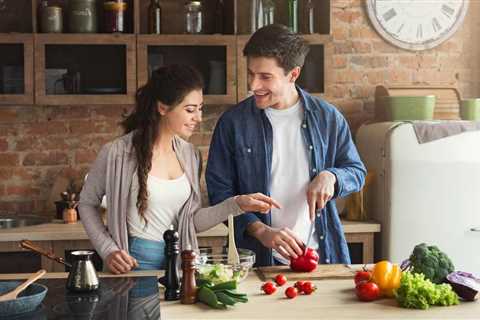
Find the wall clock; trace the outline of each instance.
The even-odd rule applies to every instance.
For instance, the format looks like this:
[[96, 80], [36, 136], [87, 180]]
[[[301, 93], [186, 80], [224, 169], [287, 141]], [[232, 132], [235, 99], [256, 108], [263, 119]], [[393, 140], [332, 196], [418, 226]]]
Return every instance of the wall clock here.
[[446, 40], [455, 33], [464, 20], [468, 7], [469, 0], [366, 0], [368, 15], [376, 31], [386, 40], [399, 47], [410, 50], [424, 50], [432, 48], [438, 45]]

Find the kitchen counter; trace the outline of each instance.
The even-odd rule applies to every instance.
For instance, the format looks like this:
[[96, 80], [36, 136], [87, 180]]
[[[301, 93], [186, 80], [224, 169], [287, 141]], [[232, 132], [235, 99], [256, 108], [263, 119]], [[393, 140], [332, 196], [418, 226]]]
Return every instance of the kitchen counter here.
[[[284, 298], [283, 289], [278, 290], [274, 295], [268, 296], [260, 293], [261, 282], [255, 272], [251, 272], [246, 280], [240, 284], [238, 291], [248, 294], [249, 302], [245, 304], [240, 303], [226, 310], [220, 310], [212, 309], [200, 303], [193, 305], [183, 305], [176, 301], [163, 302], [163, 290], [160, 294], [161, 298], [161, 319], [298, 319], [425, 319], [478, 319], [480, 312], [480, 302], [461, 302], [458, 306], [442, 307], [432, 307], [427, 310], [412, 310], [398, 307], [394, 299], [382, 299], [372, 302], [361, 302], [355, 297], [352, 280], [323, 280], [313, 281], [319, 289], [310, 296], [299, 296], [292, 300]], [[0, 276], [0, 280], [26, 278], [29, 274], [5, 274]], [[153, 275], [160, 276], [163, 272], [144, 272], [131, 272], [127, 276]], [[49, 273], [44, 277], [55, 278], [67, 277], [67, 273]], [[123, 277], [100, 273], [100, 277]]]

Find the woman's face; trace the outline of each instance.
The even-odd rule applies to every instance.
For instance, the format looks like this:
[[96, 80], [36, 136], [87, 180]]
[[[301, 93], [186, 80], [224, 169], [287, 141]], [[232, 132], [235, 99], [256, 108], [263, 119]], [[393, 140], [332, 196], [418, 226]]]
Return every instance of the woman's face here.
[[185, 96], [185, 98], [178, 104], [174, 106], [168, 107], [160, 103], [158, 105], [158, 112], [162, 115], [161, 124], [161, 128], [162, 132], [180, 136], [186, 138], [190, 137], [198, 124], [200, 123], [202, 119], [203, 97], [202, 90], [193, 90]]

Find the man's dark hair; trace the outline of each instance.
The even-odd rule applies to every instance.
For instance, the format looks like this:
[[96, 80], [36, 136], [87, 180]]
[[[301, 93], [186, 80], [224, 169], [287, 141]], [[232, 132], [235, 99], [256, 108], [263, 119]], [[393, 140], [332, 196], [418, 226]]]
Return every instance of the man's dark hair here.
[[273, 25], [268, 25], [256, 31], [251, 37], [243, 50], [243, 55], [247, 57], [271, 57], [276, 59], [279, 66], [283, 68], [286, 73], [290, 71], [296, 66], [303, 67], [305, 59], [309, 51], [309, 47], [306, 41], [299, 35], [290, 31], [286, 26], [279, 24], [271, 24]]

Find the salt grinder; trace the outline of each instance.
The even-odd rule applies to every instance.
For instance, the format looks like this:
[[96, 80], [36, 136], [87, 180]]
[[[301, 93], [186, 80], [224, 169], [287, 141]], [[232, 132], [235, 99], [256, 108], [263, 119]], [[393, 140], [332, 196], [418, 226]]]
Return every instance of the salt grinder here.
[[181, 304], [194, 304], [196, 301], [196, 296], [197, 290], [195, 278], [195, 262], [196, 254], [192, 249], [191, 251], [191, 246], [187, 246], [187, 250], [182, 251], [181, 257], [182, 259], [182, 270], [183, 274], [182, 278], [181, 297]]
[[176, 264], [177, 258], [179, 254], [179, 236], [178, 232], [173, 229], [173, 225], [169, 229], [164, 232], [163, 236], [165, 243], [166, 269], [165, 278], [166, 278], [165, 283], [166, 290], [165, 293], [165, 301], [179, 300], [180, 296], [180, 288], [179, 279], [177, 271]]

